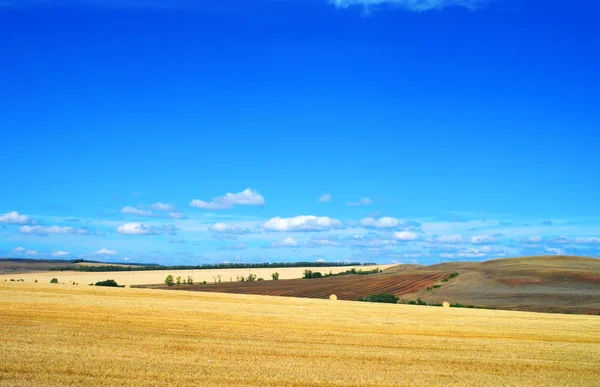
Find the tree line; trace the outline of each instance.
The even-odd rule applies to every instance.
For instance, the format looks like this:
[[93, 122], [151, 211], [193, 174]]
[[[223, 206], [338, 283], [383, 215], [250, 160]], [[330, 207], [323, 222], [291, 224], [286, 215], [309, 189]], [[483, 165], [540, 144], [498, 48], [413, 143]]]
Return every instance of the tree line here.
[[215, 269], [247, 269], [270, 268], [285, 268], [308, 267], [333, 267], [356, 266], [363, 266], [376, 265], [372, 263], [345, 262], [281, 262], [277, 263], [224, 263], [214, 264], [192, 265], [182, 265], [166, 266], [160, 265], [132, 266], [103, 265], [95, 266], [80, 266], [76, 265], [70, 266], [58, 266], [50, 267], [49, 270], [54, 271], [68, 271], [91, 272], [106, 272], [129, 271], [171, 270], [192, 270]]

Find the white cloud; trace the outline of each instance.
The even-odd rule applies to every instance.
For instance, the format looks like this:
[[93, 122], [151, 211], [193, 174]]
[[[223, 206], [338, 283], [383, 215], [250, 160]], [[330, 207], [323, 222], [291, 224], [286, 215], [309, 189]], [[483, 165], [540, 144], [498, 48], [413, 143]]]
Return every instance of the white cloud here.
[[318, 201], [323, 203], [327, 202], [331, 202], [332, 200], [332, 195], [328, 194], [324, 194], [319, 197]]
[[464, 243], [465, 241], [461, 235], [459, 234], [453, 234], [455, 235], [440, 236], [435, 239], [436, 242], [443, 243], [453, 244]]
[[298, 242], [293, 238], [292, 237], [288, 237], [283, 240], [284, 241], [279, 242], [275, 242], [271, 244], [271, 247], [296, 247], [298, 246]]
[[315, 261], [319, 263], [323, 263], [326, 261], [324, 259], [320, 258]]
[[37, 255], [39, 253], [35, 250], [30, 249], [26, 249], [23, 247], [18, 247], [13, 250], [14, 253], [26, 255], [31, 256]]
[[400, 232], [396, 232], [393, 234], [393, 238], [397, 240], [404, 241], [414, 241], [418, 239], [419, 238], [418, 234], [412, 232], [402, 231]]
[[75, 228], [68, 226], [63, 227], [57, 226], [44, 227], [42, 226], [23, 226], [18, 230], [24, 234], [30, 234], [43, 236], [51, 234], [60, 234], [83, 235], [88, 235], [89, 231], [85, 229], [79, 228]]
[[54, 257], [59, 257], [68, 256], [69, 254], [68, 252], [62, 251], [59, 250], [59, 251], [52, 252], [51, 255]]
[[310, 215], [308, 216], [300, 216], [289, 218], [276, 217], [262, 223], [260, 227], [268, 231], [284, 231], [293, 232], [324, 231], [334, 229], [339, 229], [344, 228], [344, 224], [339, 220], [328, 217], [319, 217]]
[[169, 204], [158, 202], [149, 206], [149, 208], [158, 211], [169, 212], [173, 212], [175, 208], [174, 207], [172, 204]]
[[251, 206], [265, 205], [266, 203], [263, 197], [256, 192], [248, 188], [248, 189], [238, 193], [228, 193], [221, 197], [216, 197], [211, 200], [213, 201], [208, 202], [197, 199], [191, 200], [190, 205], [197, 208], [217, 210], [231, 208], [235, 205], [253, 205]]
[[372, 200], [371, 199], [367, 197], [362, 197], [359, 202], [348, 202], [347, 205], [350, 206], [362, 206], [360, 205], [366, 206], [371, 204], [372, 202]]
[[105, 248], [102, 248], [102, 249], [91, 254], [96, 256], [100, 255], [101, 256], [115, 255], [119, 254], [114, 250], [110, 250]]
[[186, 216], [181, 212], [170, 212], [169, 215], [170, 218], [177, 219], [182, 219]]
[[488, 0], [330, 0], [330, 3], [339, 8], [346, 8], [354, 6], [362, 6], [368, 9], [372, 7], [391, 6], [406, 9], [415, 12], [419, 12], [442, 9], [452, 7], [460, 7], [472, 10], [478, 9], [488, 3]]
[[129, 206], [125, 206], [127, 207], [122, 208], [120, 212], [123, 214], [129, 215], [142, 216], [151, 216], [152, 212], [145, 210], [136, 208]]
[[534, 237], [530, 237], [529, 240], [531, 242], [538, 243], [542, 241], [542, 238], [539, 236], [532, 236]]
[[28, 216], [22, 215], [15, 211], [13, 211], [8, 213], [0, 215], [0, 223], [11, 224], [26, 224], [30, 222], [30, 220]]
[[473, 236], [470, 238], [470, 242], [473, 244], [480, 244], [493, 243], [495, 242], [495, 238], [491, 236], [483, 235], [479, 236]]
[[400, 223], [398, 219], [391, 217], [384, 217], [377, 219], [372, 217], [368, 217], [361, 220], [360, 225], [367, 228], [378, 228], [376, 229], [385, 228], [394, 228], [398, 227]]
[[250, 230], [246, 228], [241, 227], [220, 222], [214, 224], [209, 227], [209, 230], [216, 233], [231, 234], [243, 234], [250, 233]]
[[137, 222], [131, 222], [118, 226], [117, 231], [118, 233], [130, 235], [145, 235], [164, 234], [175, 235], [178, 229], [172, 225], [166, 225], [158, 227], [144, 224]]

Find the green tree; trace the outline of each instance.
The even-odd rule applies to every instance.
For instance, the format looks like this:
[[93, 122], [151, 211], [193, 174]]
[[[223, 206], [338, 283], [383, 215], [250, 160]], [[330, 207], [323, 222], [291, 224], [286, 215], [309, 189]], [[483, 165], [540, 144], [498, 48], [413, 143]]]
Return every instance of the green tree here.
[[187, 279], [187, 284], [192, 285], [193, 285], [193, 280], [191, 276], [188, 276]]
[[277, 272], [275, 272], [271, 274], [273, 280], [278, 280], [279, 278], [279, 273]]
[[56, 284], [58, 283], [58, 279], [57, 278], [53, 278], [50, 282], [51, 283]]
[[175, 284], [174, 279], [175, 278], [171, 275], [167, 275], [165, 279], [165, 284], [169, 286], [173, 286]]
[[181, 276], [177, 276], [176, 279], [176, 284], [179, 285], [181, 284]]

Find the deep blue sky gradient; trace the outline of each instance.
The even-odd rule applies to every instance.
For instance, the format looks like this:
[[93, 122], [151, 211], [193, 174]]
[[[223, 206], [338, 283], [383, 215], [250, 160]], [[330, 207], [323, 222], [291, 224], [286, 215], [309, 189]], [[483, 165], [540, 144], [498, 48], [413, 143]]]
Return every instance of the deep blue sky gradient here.
[[[190, 199], [207, 199], [251, 187], [264, 196], [267, 206], [217, 211], [220, 216], [261, 221], [277, 216], [319, 215], [351, 222], [372, 215], [417, 220], [455, 220], [455, 214], [527, 224], [551, 218], [556, 223], [576, 220], [586, 236], [600, 235], [593, 218], [599, 218], [600, 116], [600, 3], [589, 1], [493, 1], [477, 12], [455, 7], [419, 13], [385, 6], [367, 14], [359, 6], [341, 10], [326, 2], [315, 1], [195, 3], [190, 9], [116, 6], [99, 7], [55, 1], [42, 6], [26, 2], [0, 7], [0, 98], [1, 177], [6, 186], [0, 193], [0, 214], [17, 211], [47, 226], [58, 224], [57, 217], [129, 221], [118, 213], [123, 206], [143, 206], [160, 201], [174, 204], [190, 219], [200, 219], [205, 212], [189, 207]], [[97, 243], [76, 235], [64, 240], [19, 234], [19, 226], [6, 225], [0, 247], [7, 255], [18, 246], [49, 252], [59, 249], [77, 255], [110, 246], [115, 227], [107, 226]], [[160, 244], [160, 236], [131, 236], [130, 255], [142, 257], [145, 244]], [[258, 246], [253, 251], [248, 241], [247, 260], [276, 256]], [[366, 196], [374, 202], [367, 207], [346, 205]], [[399, 247], [374, 258], [383, 261], [404, 251]], [[205, 255], [204, 247], [188, 245], [184, 253]], [[166, 239], [159, 249], [164, 257], [174, 256]], [[543, 230], [546, 237], [561, 237], [566, 230]], [[332, 261], [361, 252], [338, 250]], [[333, 195], [332, 203], [316, 202], [323, 192]], [[426, 242], [414, 247], [428, 255]], [[318, 255], [305, 248], [297, 256]], [[502, 241], [504, 251], [514, 239]], [[424, 230], [423, 241], [434, 238]], [[216, 254], [210, 259], [230, 259]], [[182, 236], [191, 241], [197, 234]]]

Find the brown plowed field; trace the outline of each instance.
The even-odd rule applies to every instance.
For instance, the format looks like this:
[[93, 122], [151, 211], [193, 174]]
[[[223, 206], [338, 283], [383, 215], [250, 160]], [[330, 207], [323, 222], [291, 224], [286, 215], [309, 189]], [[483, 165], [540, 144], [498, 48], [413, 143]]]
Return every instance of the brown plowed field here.
[[398, 295], [415, 292], [434, 284], [449, 275], [445, 273], [428, 273], [423, 274], [375, 275], [347, 275], [316, 279], [301, 279], [270, 281], [246, 282], [231, 282], [202, 285], [185, 285], [169, 287], [165, 285], [160, 286], [161, 289], [202, 291], [207, 292], [232, 293], [280, 296], [312, 298], [328, 298], [332, 293], [342, 300], [355, 300], [361, 297], [376, 294], [388, 293]]

